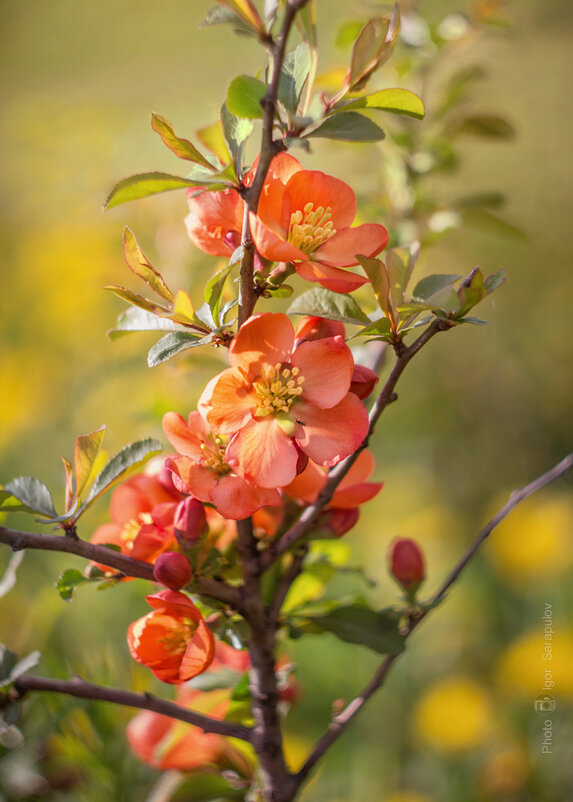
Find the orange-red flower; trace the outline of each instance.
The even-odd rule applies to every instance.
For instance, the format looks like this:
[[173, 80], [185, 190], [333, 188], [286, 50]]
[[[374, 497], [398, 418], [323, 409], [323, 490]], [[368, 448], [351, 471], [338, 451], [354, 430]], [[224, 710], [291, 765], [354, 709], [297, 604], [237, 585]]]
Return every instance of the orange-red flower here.
[[155, 610], [129, 625], [127, 636], [128, 645], [131, 653], [135, 660], [147, 666], [163, 682], [174, 684], [185, 682], [206, 670], [212, 662], [215, 649], [215, 641], [199, 610], [187, 596], [177, 591], [165, 590], [145, 598]]
[[[186, 771], [204, 770], [214, 765], [221, 769], [233, 769], [243, 776], [250, 777], [253, 768], [243, 755], [224, 737], [214, 733], [205, 733], [200, 728], [145, 710], [138, 713], [128, 724], [126, 732], [128, 742], [135, 755], [143, 762], [158, 770], [175, 769]], [[216, 719], [224, 719], [231, 702], [229, 689], [216, 690], [204, 692], [181, 685], [177, 690], [177, 702], [183, 707]]]
[[368, 417], [364, 405], [349, 390], [354, 365], [351, 352], [340, 336], [305, 342], [294, 348], [295, 336], [292, 324], [285, 314], [268, 313], [251, 317], [240, 329], [229, 348], [230, 366], [211, 381], [200, 402], [214, 430], [231, 437], [225, 452], [225, 461], [238, 475], [263, 488], [282, 487], [292, 482], [300, 468], [299, 459], [301, 451], [320, 465], [332, 466], [351, 453], [361, 444], [368, 430]]
[[[192, 189], [188, 190], [187, 197], [189, 209], [185, 222], [190, 239], [199, 248], [210, 255], [229, 257], [240, 243], [245, 205], [238, 191], [233, 188], [215, 192]], [[281, 177], [283, 181], [302, 167], [294, 157], [282, 152], [273, 158], [262, 193], [267, 194], [269, 186]], [[248, 186], [252, 183], [258, 163], [258, 157], [251, 169], [243, 179], [244, 186]]]
[[272, 162], [273, 175], [261, 195], [256, 215], [250, 214], [251, 233], [257, 250], [263, 257], [269, 260], [294, 264], [297, 273], [306, 280], [319, 283], [324, 287], [336, 292], [347, 293], [366, 283], [367, 279], [341, 268], [357, 265], [356, 253], [373, 257], [385, 248], [388, 242], [388, 233], [381, 224], [367, 224], [351, 227], [356, 215], [357, 206], [355, 193], [347, 183], [319, 171], [303, 170], [282, 169], [282, 163]]
[[129, 478], [113, 491], [110, 504], [111, 523], [104, 524], [97, 528], [90, 539], [93, 544], [112, 544], [120, 547], [122, 553], [137, 559], [153, 563], [159, 554], [174, 547], [173, 517], [177, 506], [183, 496], [174, 488], [169, 488], [160, 482], [158, 475], [141, 474]]
[[163, 426], [165, 434], [172, 445], [181, 456], [167, 460], [167, 465], [173, 472], [179, 488], [191, 494], [201, 501], [212, 503], [224, 518], [239, 519], [248, 517], [261, 507], [280, 503], [280, 497], [276, 489], [258, 487], [235, 473], [226, 461], [225, 451], [228, 437], [213, 433], [199, 412], [191, 412], [187, 422], [176, 412], [167, 412], [163, 419]]

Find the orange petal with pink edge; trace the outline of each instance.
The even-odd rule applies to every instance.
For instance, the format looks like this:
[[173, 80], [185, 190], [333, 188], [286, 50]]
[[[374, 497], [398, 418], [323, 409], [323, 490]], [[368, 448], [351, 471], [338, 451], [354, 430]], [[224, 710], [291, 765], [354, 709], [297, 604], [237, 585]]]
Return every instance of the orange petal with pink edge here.
[[211, 502], [211, 491], [216, 487], [218, 476], [214, 471], [199, 464], [187, 457], [177, 457], [166, 460], [166, 466], [175, 473], [184, 484], [183, 492], [191, 493], [194, 497], [203, 502]]
[[368, 431], [368, 414], [363, 404], [355, 395], [350, 393], [335, 407], [328, 409], [320, 409], [312, 405], [301, 402], [296, 407], [296, 424], [295, 437], [300, 447], [313, 460], [320, 465], [332, 466], [355, 451], [363, 441]]
[[317, 249], [313, 256], [314, 259], [322, 264], [334, 267], [345, 267], [358, 265], [356, 254], [372, 257], [381, 252], [387, 246], [389, 238], [387, 230], [381, 224], [364, 224], [355, 227], [338, 230], [336, 234]]
[[316, 282], [327, 289], [337, 292], [346, 294], [351, 292], [367, 283], [368, 279], [364, 277], [343, 269], [321, 264], [318, 262], [307, 262], [297, 263], [295, 266], [297, 274], [307, 281]]
[[245, 426], [252, 418], [252, 410], [258, 405], [255, 393], [242, 370], [236, 367], [231, 367], [219, 374], [217, 382], [213, 386], [213, 390], [210, 401], [211, 407], [208, 412], [208, 420], [213, 429], [222, 434], [230, 434]]
[[357, 206], [355, 193], [345, 182], [319, 171], [302, 170], [293, 175], [288, 182], [285, 195], [285, 213], [290, 221], [291, 214], [297, 211], [303, 211], [306, 204], [311, 202], [315, 211], [322, 206], [325, 211], [330, 208], [332, 221], [334, 229], [346, 228], [350, 226], [354, 220]]
[[281, 429], [274, 417], [268, 416], [258, 420], [254, 420], [235, 435], [231, 440], [226, 451], [226, 460], [236, 473], [261, 488], [278, 488], [290, 483], [295, 477], [298, 458], [297, 450], [293, 442]]
[[251, 235], [257, 251], [265, 258], [274, 261], [281, 262], [291, 262], [307, 258], [307, 255], [292, 244], [287, 240], [288, 232], [288, 225], [286, 229], [279, 228], [278, 222], [272, 229], [270, 219], [263, 223], [260, 218], [252, 213], [250, 213], [250, 223]]
[[[242, 369], [255, 381], [264, 366], [273, 366], [278, 363], [289, 362], [294, 344], [294, 329], [292, 323], [286, 315], [281, 313], [267, 313], [253, 316], [244, 323], [233, 340], [229, 349], [229, 359], [231, 366]], [[217, 407], [214, 390], [211, 402], [213, 408]]]
[[205, 426], [199, 414], [192, 412], [189, 416], [189, 423], [186, 422], [182, 416], [174, 412], [167, 412], [164, 416], [162, 422], [163, 430], [168, 440], [175, 450], [180, 454], [191, 458], [197, 460], [202, 456], [201, 441], [203, 438]]
[[294, 351], [291, 362], [293, 366], [298, 368], [304, 378], [302, 399], [321, 408], [330, 408], [339, 403], [348, 393], [353, 372], [354, 364], [352, 353], [341, 337], [333, 337], [312, 341], [304, 342]]
[[244, 204], [238, 192], [232, 188], [217, 192], [202, 191], [198, 192], [191, 190], [188, 194], [187, 198], [190, 210], [184, 221], [190, 238], [195, 245], [206, 253], [217, 256], [230, 256], [234, 249], [232, 245], [225, 242], [225, 235], [232, 230], [241, 233]]
[[280, 496], [276, 488], [266, 488], [256, 487], [239, 476], [227, 475], [220, 479], [211, 493], [211, 500], [217, 510], [223, 517], [235, 520], [247, 518], [262, 507], [280, 504]]

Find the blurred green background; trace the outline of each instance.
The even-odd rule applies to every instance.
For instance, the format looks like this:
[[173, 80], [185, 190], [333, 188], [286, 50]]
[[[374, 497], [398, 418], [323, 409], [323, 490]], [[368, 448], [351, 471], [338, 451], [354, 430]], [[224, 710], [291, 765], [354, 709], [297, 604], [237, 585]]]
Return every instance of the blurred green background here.
[[[417, 50], [404, 43], [371, 87], [406, 86], [423, 94], [429, 112], [426, 123], [381, 119], [394, 141], [362, 145], [317, 141], [311, 156], [296, 152], [305, 166], [327, 170], [350, 183], [364, 202], [362, 218], [382, 222], [407, 240], [409, 222], [427, 233], [420, 273], [466, 273], [477, 263], [486, 275], [505, 267], [509, 282], [477, 311], [490, 326], [464, 326], [436, 339], [412, 364], [379, 428], [376, 449], [385, 488], [344, 542], [380, 585], [370, 593], [373, 604], [389, 604], [398, 598], [386, 575], [387, 544], [397, 535], [418, 538], [428, 557], [428, 589], [436, 586], [462, 550], [512, 488], [525, 484], [572, 450], [573, 332], [568, 304], [573, 288], [569, 255], [572, 105], [573, 9], [567, 0], [467, 4], [430, 0], [401, 6], [411, 17], [409, 39], [422, 41]], [[2, 79], [2, 233], [0, 483], [23, 473], [38, 476], [62, 498], [61, 455], [71, 456], [75, 436], [108, 424], [105, 444], [110, 456], [131, 440], [161, 435], [160, 417], [168, 408], [187, 414], [205, 381], [222, 367], [212, 352], [177, 358], [150, 371], [146, 366], [147, 335], [111, 341], [105, 335], [125, 305], [101, 286], [131, 282], [121, 256], [121, 231], [128, 224], [171, 286], [189, 289], [198, 306], [201, 282], [214, 271], [216, 261], [192, 249], [183, 226], [186, 199], [179, 191], [102, 212], [102, 202], [118, 178], [153, 169], [179, 174], [182, 168], [148, 126], [152, 110], [165, 115], [183, 137], [214, 121], [229, 82], [238, 72], [254, 74], [263, 64], [261, 50], [224, 28], [196, 29], [210, 2], [106, 0], [31, 2], [0, 4]], [[495, 535], [444, 605], [416, 634], [385, 689], [333, 750], [302, 797], [310, 802], [454, 802], [493, 800], [559, 802], [570, 798], [573, 776], [569, 754], [573, 681], [572, 583], [573, 511], [570, 477], [525, 503]], [[84, 588], [68, 606], [52, 587], [60, 570], [82, 564], [57, 555], [26, 554], [16, 588], [1, 600], [0, 641], [21, 655], [39, 647], [43, 675], [82, 675], [95, 681], [148, 688], [149, 676], [130, 659], [124, 641], [126, 625], [146, 611], [139, 580], [103, 593]], [[26, 704], [21, 725], [27, 741], [15, 751], [0, 747], [0, 799], [146, 800], [158, 778], [129, 755], [122, 733], [131, 712], [37, 696]], [[334, 699], [351, 699], [377, 665], [373, 654], [322, 635], [293, 645], [303, 695], [287, 721], [289, 755], [295, 766], [326, 725]], [[461, 106], [464, 114], [501, 114], [515, 131], [512, 137], [459, 135], [455, 140], [456, 161], [428, 171], [428, 154], [444, 129], [434, 113], [452, 76], [476, 64], [485, 70]], [[388, 9], [380, 3], [318, 0], [321, 71], [346, 66], [349, 50], [332, 47], [340, 26]], [[543, 683], [543, 615], [546, 603], [553, 607], [553, 753], [542, 754], [544, 715], [533, 708]], [[424, 18], [434, 29], [456, 10], [481, 21], [437, 52], [424, 42]], [[454, 199], [483, 192], [502, 193], [506, 199], [497, 223], [484, 208], [463, 216]], [[413, 177], [415, 200], [404, 195], [404, 131], [418, 154]], [[106, 516], [101, 502], [81, 528], [83, 538]], [[358, 580], [339, 581], [330, 593], [363, 592]], [[28, 519], [14, 517], [9, 524], [30, 527]], [[0, 569], [10, 558], [2, 547]]]

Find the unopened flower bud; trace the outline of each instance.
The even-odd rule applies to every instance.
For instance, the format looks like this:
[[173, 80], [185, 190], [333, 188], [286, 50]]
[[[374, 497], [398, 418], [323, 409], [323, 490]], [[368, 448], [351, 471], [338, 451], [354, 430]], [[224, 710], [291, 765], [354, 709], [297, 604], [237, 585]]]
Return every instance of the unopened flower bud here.
[[324, 510], [319, 520], [320, 530], [327, 532], [330, 537], [335, 538], [339, 538], [353, 528], [356, 524], [359, 518], [359, 510], [357, 506], [352, 508], [333, 508]]
[[297, 345], [306, 341], [317, 340], [337, 336], [345, 337], [345, 328], [342, 322], [314, 316], [307, 316], [302, 318], [296, 329], [295, 336]]
[[349, 390], [362, 400], [368, 398], [379, 378], [376, 372], [367, 367], [355, 364]]
[[174, 517], [174, 529], [175, 535], [180, 546], [185, 549], [192, 545], [194, 541], [198, 540], [207, 529], [207, 522], [204, 508], [202, 503], [196, 498], [190, 496], [185, 499], [177, 506]]
[[165, 552], [157, 558], [154, 567], [154, 576], [157, 582], [172, 590], [178, 590], [188, 584], [192, 577], [192, 569], [189, 560], [185, 555], [178, 552]]
[[425, 576], [424, 556], [419, 546], [414, 540], [405, 538], [395, 540], [391, 546], [390, 553], [390, 572], [394, 578], [406, 592], [410, 598], [414, 597], [417, 590], [424, 580]]

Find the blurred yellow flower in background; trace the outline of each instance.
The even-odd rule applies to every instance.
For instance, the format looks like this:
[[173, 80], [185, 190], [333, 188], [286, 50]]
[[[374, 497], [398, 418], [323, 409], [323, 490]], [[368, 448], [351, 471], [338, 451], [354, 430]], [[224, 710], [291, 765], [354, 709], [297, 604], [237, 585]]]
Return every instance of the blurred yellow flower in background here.
[[532, 700], [543, 690], [552, 696], [573, 698], [573, 673], [570, 669], [573, 665], [573, 631], [552, 621], [550, 628], [554, 631], [547, 634], [551, 636], [546, 640], [545, 627], [540, 627], [526, 632], [513, 642], [502, 656], [499, 665], [499, 680], [505, 692]]
[[455, 752], [473, 749], [480, 746], [491, 734], [493, 727], [493, 713], [491, 699], [482, 686], [470, 678], [461, 676], [456, 676], [441, 680], [431, 686], [422, 697], [414, 712], [413, 719], [415, 732], [423, 741], [440, 752]]
[[479, 779], [481, 788], [488, 798], [506, 797], [515, 794], [525, 787], [529, 773], [529, 766], [525, 750], [518, 745], [512, 745], [494, 751], [488, 756], [481, 769]]
[[573, 564], [573, 499], [564, 495], [554, 495], [536, 496], [526, 500], [515, 509], [507, 519], [500, 524], [485, 551], [500, 575], [516, 583], [527, 582], [540, 577], [552, 577], [564, 574]]

